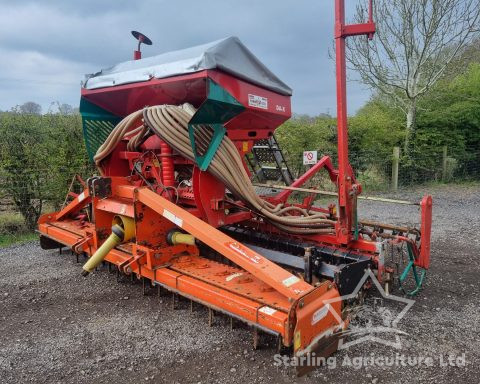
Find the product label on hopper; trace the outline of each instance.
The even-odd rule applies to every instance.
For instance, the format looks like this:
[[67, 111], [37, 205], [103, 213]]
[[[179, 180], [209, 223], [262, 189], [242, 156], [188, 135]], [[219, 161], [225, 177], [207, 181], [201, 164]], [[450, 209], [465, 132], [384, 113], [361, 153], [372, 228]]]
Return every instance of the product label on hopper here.
[[258, 96], [259, 95], [248, 94], [248, 105], [254, 107], [262, 109], [268, 109], [268, 99], [264, 97]]

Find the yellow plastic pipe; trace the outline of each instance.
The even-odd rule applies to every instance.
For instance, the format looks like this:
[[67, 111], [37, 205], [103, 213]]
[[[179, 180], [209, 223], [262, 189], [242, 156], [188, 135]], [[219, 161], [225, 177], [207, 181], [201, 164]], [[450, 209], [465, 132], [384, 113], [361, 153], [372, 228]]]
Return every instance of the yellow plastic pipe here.
[[134, 220], [131, 218], [123, 216], [115, 216], [113, 220], [112, 231], [111, 235], [107, 239], [97, 250], [94, 254], [84, 265], [82, 275], [87, 276], [91, 272], [103, 261], [106, 256], [115, 246], [134, 237], [135, 233], [135, 229]]

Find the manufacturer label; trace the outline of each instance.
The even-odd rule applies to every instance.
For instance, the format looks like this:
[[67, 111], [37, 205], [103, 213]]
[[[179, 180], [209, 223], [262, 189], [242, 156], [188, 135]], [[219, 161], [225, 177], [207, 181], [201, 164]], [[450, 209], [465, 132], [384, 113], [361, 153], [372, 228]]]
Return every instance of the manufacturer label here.
[[265, 306], [261, 308], [260, 307], [259, 312], [260, 312], [264, 313], [268, 315], [272, 315], [277, 312], [276, 310], [270, 307], [266, 306]]
[[248, 94], [248, 105], [254, 107], [262, 109], [268, 109], [268, 99], [264, 97], [256, 95], [250, 94]]
[[319, 309], [320, 310], [315, 311], [312, 317], [312, 321], [311, 324], [313, 325], [317, 323], [321, 320], [327, 315], [329, 310], [327, 306], [325, 306]]
[[78, 195], [78, 202], [82, 202], [85, 198], [85, 192], [82, 192], [82, 193]]
[[170, 221], [180, 227], [182, 227], [183, 223], [183, 220], [171, 212], [166, 209], [164, 209], [163, 216]]
[[284, 285], [287, 287], [289, 287], [294, 284], [298, 282], [300, 279], [297, 277], [293, 275], [288, 278], [283, 280], [282, 283]]
[[261, 257], [246, 247], [237, 242], [226, 242], [225, 245], [249, 261], [256, 264], [259, 264], [261, 260]]

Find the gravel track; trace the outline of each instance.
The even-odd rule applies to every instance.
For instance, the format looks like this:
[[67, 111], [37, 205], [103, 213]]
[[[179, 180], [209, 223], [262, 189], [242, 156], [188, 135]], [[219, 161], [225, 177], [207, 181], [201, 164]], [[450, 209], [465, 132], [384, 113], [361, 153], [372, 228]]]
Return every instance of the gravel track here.
[[[425, 288], [398, 327], [409, 334], [402, 338], [402, 348], [400, 352], [376, 343], [367, 342], [336, 353], [337, 368], [322, 367], [301, 378], [296, 378], [292, 369], [274, 367], [275, 341], [268, 336], [262, 335], [260, 350], [253, 351], [251, 331], [240, 324], [231, 331], [228, 318], [217, 316], [213, 328], [208, 328], [207, 311], [198, 305], [191, 314], [189, 301], [181, 301], [177, 310], [172, 309], [170, 295], [160, 296], [153, 290], [143, 297], [141, 284], [125, 278], [117, 282], [116, 275], [103, 268], [86, 279], [80, 276], [81, 266], [69, 252], [44, 251], [34, 242], [0, 249], [0, 383], [36, 382], [41, 383], [117, 382], [128, 383], [148, 382], [163, 383], [265, 383], [413, 383], [417, 382], [454, 383], [480, 383], [480, 345], [479, 274], [478, 256], [480, 248], [480, 185], [436, 187], [429, 191], [434, 196], [434, 223], [431, 267]], [[340, 366], [350, 356], [394, 356], [398, 352], [406, 355], [434, 357], [465, 354], [467, 366], [431, 367], [362, 367]], [[362, 218], [401, 225], [415, 223], [418, 219], [418, 208], [365, 201], [360, 201], [359, 211]], [[419, 189], [397, 193], [396, 198], [416, 200], [427, 190]]]

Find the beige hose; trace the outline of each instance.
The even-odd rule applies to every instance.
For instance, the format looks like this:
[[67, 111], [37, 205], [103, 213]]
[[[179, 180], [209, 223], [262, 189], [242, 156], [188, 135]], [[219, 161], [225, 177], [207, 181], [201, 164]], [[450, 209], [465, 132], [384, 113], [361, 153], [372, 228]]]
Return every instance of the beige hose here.
[[[264, 200], [257, 195], [245, 169], [239, 153], [233, 142], [225, 135], [207, 170], [225, 184], [228, 189], [238, 198], [247, 203], [250, 208], [258, 213], [275, 226], [283, 231], [296, 234], [332, 233], [335, 222], [326, 218], [324, 214], [316, 212], [311, 215], [307, 210], [297, 207], [283, 207], [283, 203], [276, 206]], [[95, 159], [97, 166], [107, 157], [122, 138], [130, 136], [128, 148], [136, 148], [149, 134], [147, 127], [184, 157], [194, 161], [194, 156], [188, 132], [188, 123], [195, 112], [194, 108], [187, 103], [182, 106], [164, 105], [148, 107], [143, 110], [144, 126], [131, 129], [136, 124], [142, 111], [135, 112], [123, 119], [112, 132], [97, 152]], [[195, 140], [197, 151], [202, 154], [207, 150], [212, 136], [212, 132], [209, 126], [195, 126]], [[293, 211], [301, 215], [290, 215]]]

